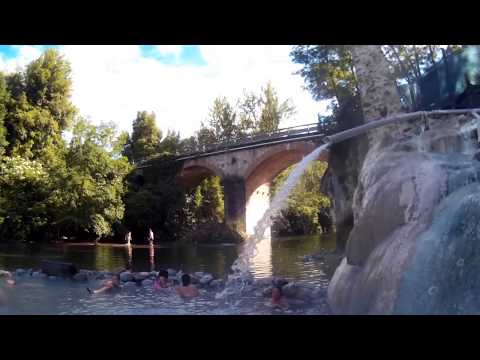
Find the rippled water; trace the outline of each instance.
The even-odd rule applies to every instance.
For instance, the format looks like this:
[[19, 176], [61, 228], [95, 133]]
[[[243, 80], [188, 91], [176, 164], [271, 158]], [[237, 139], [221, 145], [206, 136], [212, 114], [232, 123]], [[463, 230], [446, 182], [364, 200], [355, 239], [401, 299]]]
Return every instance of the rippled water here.
[[[2, 290], [8, 298], [9, 307], [0, 307], [0, 314], [171, 314], [278, 314], [278, 310], [273, 310], [265, 305], [266, 299], [254, 292], [244, 294], [233, 302], [226, 303], [215, 299], [214, 291], [202, 291], [200, 298], [185, 301], [173, 293], [166, 296], [157, 294], [151, 287], [138, 287], [124, 288], [121, 292], [114, 294], [89, 295], [85, 286], [98, 286], [101, 281], [93, 281], [88, 284], [59, 279], [55, 280], [19, 277], [16, 288]], [[93, 270], [114, 270], [126, 267], [130, 261], [134, 271], [149, 271], [153, 268], [168, 268], [181, 269], [186, 272], [203, 271], [211, 272], [220, 277], [224, 277], [229, 273], [231, 265], [241, 250], [241, 246], [227, 245], [211, 246], [178, 245], [156, 248], [152, 260], [148, 248], [134, 247], [130, 258], [124, 247], [103, 245], [99, 246], [20, 246], [0, 247], [0, 269], [8, 269], [37, 267], [41, 259], [53, 259], [75, 263], [78, 267]], [[306, 237], [285, 238], [272, 241], [269, 247], [260, 250], [257, 256], [252, 262], [252, 272], [255, 277], [279, 276], [315, 287], [326, 287], [333, 272], [332, 266], [316, 261], [302, 261], [304, 256], [323, 249], [328, 250], [334, 249], [335, 243], [333, 238], [316, 236]], [[294, 308], [288, 313], [301, 314], [323, 314], [327, 312], [324, 299], [319, 299], [317, 304]]]

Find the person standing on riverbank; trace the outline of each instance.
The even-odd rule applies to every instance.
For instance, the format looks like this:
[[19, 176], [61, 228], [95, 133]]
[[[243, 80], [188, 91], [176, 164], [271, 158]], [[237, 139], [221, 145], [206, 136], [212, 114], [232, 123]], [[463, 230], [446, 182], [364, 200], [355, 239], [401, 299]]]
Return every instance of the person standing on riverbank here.
[[154, 240], [154, 234], [151, 228], [150, 227], [149, 232], [148, 239], [150, 246], [153, 246]]

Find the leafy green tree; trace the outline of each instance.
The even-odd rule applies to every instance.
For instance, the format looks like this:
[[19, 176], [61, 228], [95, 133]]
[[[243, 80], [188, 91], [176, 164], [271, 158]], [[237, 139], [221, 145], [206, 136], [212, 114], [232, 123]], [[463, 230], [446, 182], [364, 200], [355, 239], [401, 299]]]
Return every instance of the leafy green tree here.
[[69, 63], [54, 49], [48, 49], [39, 58], [28, 65], [25, 74], [25, 90], [28, 100], [31, 105], [40, 107], [47, 110], [52, 116], [57, 123], [60, 131], [67, 128], [70, 124], [76, 111], [70, 100], [72, 84], [71, 79], [71, 68]]
[[0, 165], [0, 239], [11, 241], [25, 241], [41, 234], [41, 229], [45, 228], [48, 224], [48, 204], [47, 200], [52, 188], [47, 171], [41, 162], [14, 156], [4, 158]]
[[6, 129], [4, 125], [4, 120], [6, 116], [7, 110], [7, 104], [9, 100], [9, 93], [7, 89], [6, 81], [4, 76], [0, 71], [0, 160], [5, 151], [5, 149], [8, 144], [6, 140]]
[[52, 147], [62, 145], [61, 132], [69, 126], [76, 110], [70, 100], [71, 87], [70, 66], [56, 50], [47, 50], [40, 58], [29, 64], [24, 72], [11, 74], [6, 78], [7, 87], [11, 95], [7, 103], [6, 121], [8, 146], [7, 155], [21, 156], [26, 158], [37, 159], [52, 151]]
[[[320, 231], [319, 217], [318, 216], [320, 212], [327, 212], [331, 206], [330, 199], [319, 191], [322, 178], [327, 168], [327, 162], [314, 162], [306, 171], [297, 184], [288, 198], [286, 207], [275, 221], [274, 227], [282, 234], [293, 234], [297, 235], [314, 234]], [[276, 177], [272, 183], [271, 190], [271, 196], [275, 194], [293, 169], [293, 167], [289, 167]]]
[[191, 193], [187, 195], [187, 204], [189, 204], [189, 213], [192, 214], [192, 224], [197, 224], [209, 222], [218, 222], [220, 223], [224, 221], [224, 201], [223, 192], [220, 181], [220, 178], [216, 176], [211, 176], [204, 179]]
[[123, 219], [124, 207], [122, 199], [126, 189], [124, 182], [124, 178], [131, 168], [126, 158], [113, 159], [112, 154], [115, 140], [112, 136], [113, 127], [106, 124], [95, 126], [86, 120], [79, 118], [74, 125], [73, 136], [65, 156], [67, 168], [65, 173], [55, 172], [58, 183], [50, 198], [52, 208], [56, 210], [54, 216], [54, 225], [61, 229], [63, 233], [100, 237], [112, 235], [113, 225]]
[[142, 111], [137, 113], [137, 117], [133, 122], [133, 130], [130, 141], [130, 149], [133, 162], [136, 163], [149, 158], [158, 153], [158, 149], [162, 136], [161, 130], [157, 128], [155, 121], [155, 114]]
[[160, 143], [158, 149], [158, 153], [162, 154], [173, 155], [177, 155], [182, 153], [184, 144], [181, 140], [179, 132], [171, 131], [169, 130], [166, 135]]
[[124, 223], [132, 233], [133, 241], [137, 243], [142, 242], [149, 228], [153, 229], [157, 239], [161, 241], [178, 239], [187, 228], [187, 216], [184, 210], [185, 204], [185, 194], [177, 180], [177, 176], [181, 169], [182, 164], [178, 162], [170, 155], [160, 155], [154, 159], [150, 160], [150, 166], [139, 171], [133, 171], [127, 176], [128, 190], [124, 197], [125, 209]]
[[214, 103], [209, 115], [209, 125], [213, 132], [216, 142], [220, 142], [231, 141], [236, 137], [237, 132], [237, 128], [236, 119], [237, 115], [233, 107], [229, 103], [225, 97], [221, 97], [214, 100]]
[[289, 99], [279, 104], [279, 101], [275, 91], [270, 81], [263, 90], [263, 93], [260, 101], [261, 103], [261, 111], [258, 123], [256, 123], [256, 131], [262, 133], [268, 133], [277, 130], [282, 120], [289, 117], [295, 113], [295, 108], [291, 105]]

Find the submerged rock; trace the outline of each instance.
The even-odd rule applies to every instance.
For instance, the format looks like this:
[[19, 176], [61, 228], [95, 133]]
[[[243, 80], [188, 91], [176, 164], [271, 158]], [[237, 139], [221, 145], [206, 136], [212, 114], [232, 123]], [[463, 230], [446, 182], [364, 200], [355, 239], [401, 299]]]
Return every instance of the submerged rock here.
[[134, 277], [131, 272], [127, 271], [120, 273], [120, 280], [123, 282], [129, 282], [134, 280]]
[[124, 288], [128, 288], [135, 287], [137, 286], [136, 282], [132, 281], [126, 281], [123, 285]]
[[32, 273], [32, 276], [38, 278], [44, 278], [48, 276], [40, 271], [36, 271]]
[[153, 280], [149, 279], [144, 279], [146, 280], [143, 280], [141, 284], [143, 285], [141, 286], [152, 286], [153, 284]]
[[284, 278], [278, 277], [280, 278], [274, 278], [273, 280], [273, 284], [274, 286], [278, 286], [282, 287], [288, 284], [290, 282]]
[[172, 277], [176, 276], [177, 272], [176, 270], [170, 268], [168, 269], [167, 270], [167, 271], [169, 275], [169, 277], [172, 276]]
[[84, 282], [88, 281], [88, 277], [86, 273], [79, 272], [73, 276], [73, 278], [75, 281]]
[[224, 286], [225, 283], [223, 279], [214, 279], [216, 280], [212, 280], [209, 285], [213, 288], [219, 288], [223, 286]]
[[141, 272], [139, 273], [133, 273], [133, 279], [136, 281], [142, 281], [148, 278], [150, 274], [151, 273], [145, 272]]
[[205, 285], [207, 285], [214, 279], [212, 275], [211, 274], [207, 274], [203, 276], [200, 280], [200, 284]]
[[254, 285], [260, 287], [269, 286], [273, 285], [274, 281], [274, 278], [272, 277], [265, 277], [267, 278], [262, 278], [254, 280]]

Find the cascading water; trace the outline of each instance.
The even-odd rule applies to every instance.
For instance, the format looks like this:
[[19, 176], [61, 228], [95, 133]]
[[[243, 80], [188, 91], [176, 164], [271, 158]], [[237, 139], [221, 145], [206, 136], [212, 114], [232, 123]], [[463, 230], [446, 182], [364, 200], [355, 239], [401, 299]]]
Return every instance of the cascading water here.
[[317, 148], [304, 158], [295, 167], [272, 200], [270, 205], [254, 228], [254, 234], [248, 238], [242, 252], [232, 266], [233, 274], [229, 275], [227, 285], [224, 291], [218, 294], [216, 298], [224, 298], [242, 291], [251, 279], [249, 272], [251, 259], [257, 254], [257, 246], [264, 238], [264, 233], [272, 224], [272, 220], [283, 208], [286, 204], [286, 200], [301, 177], [310, 164], [318, 158], [320, 154], [328, 148], [328, 143]]

